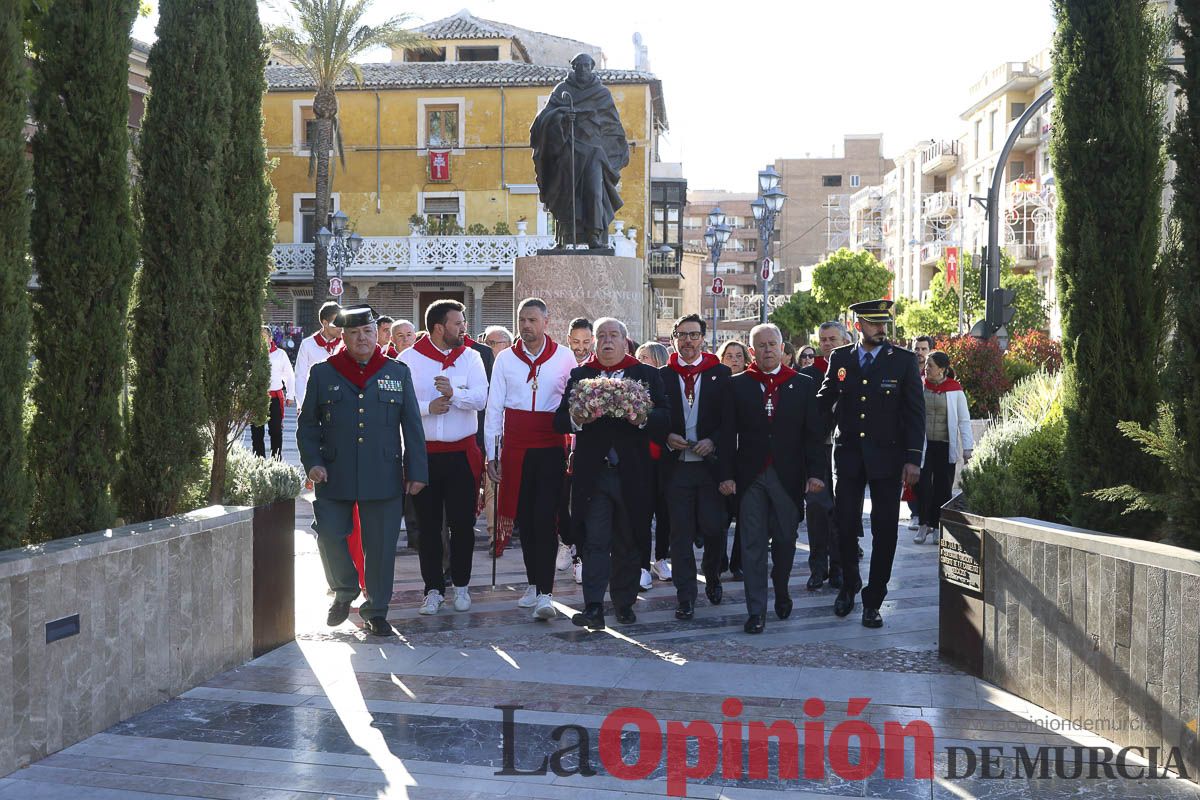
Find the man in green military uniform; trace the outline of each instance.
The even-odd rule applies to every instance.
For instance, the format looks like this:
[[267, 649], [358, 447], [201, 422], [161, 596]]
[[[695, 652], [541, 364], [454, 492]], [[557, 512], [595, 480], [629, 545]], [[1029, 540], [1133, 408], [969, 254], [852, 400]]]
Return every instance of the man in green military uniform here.
[[[919, 477], [925, 436], [924, 396], [915, 353], [888, 342], [887, 332], [893, 301], [875, 300], [850, 305], [862, 338], [858, 345], [847, 345], [833, 350], [817, 400], [823, 414], [835, 419], [834, 458], [836, 477], [835, 510], [844, 582], [833, 606], [836, 616], [846, 616], [853, 610], [856, 594], [862, 588], [862, 625], [874, 629], [883, 625], [879, 610], [887, 592], [897, 542], [899, 506], [902, 484], [914, 485]], [[872, 547], [869, 581], [864, 588], [858, 568], [857, 534], [860, 530], [865, 491], [869, 486], [872, 503], [871, 519]]]
[[358, 577], [345, 540], [352, 530], [352, 511], [357, 502], [361, 524], [366, 590], [360, 613], [369, 632], [379, 636], [394, 635], [386, 616], [393, 586], [395, 549], [403, 514], [404, 496], [418, 494], [429, 480], [422, 420], [407, 365], [383, 356], [377, 346], [376, 316], [369, 306], [342, 310], [336, 324], [344, 329], [344, 349], [312, 368], [298, 421], [297, 440], [303, 466], [315, 486], [314, 521], [320, 555], [329, 585], [336, 595], [326, 622], [333, 627], [347, 620], [351, 601], [359, 594]]

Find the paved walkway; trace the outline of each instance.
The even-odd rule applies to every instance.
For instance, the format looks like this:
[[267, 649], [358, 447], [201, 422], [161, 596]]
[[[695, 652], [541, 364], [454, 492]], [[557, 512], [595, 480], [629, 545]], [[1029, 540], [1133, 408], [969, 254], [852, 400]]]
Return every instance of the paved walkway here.
[[[796, 610], [786, 622], [769, 617], [765, 634], [751, 637], [740, 631], [745, 615], [741, 584], [727, 582], [724, 603], [711, 607], [701, 596], [694, 621], [676, 622], [672, 587], [659, 583], [639, 598], [636, 623], [589, 634], [566, 621], [536, 622], [514, 604], [525, 587], [520, 551], [512, 548], [499, 560], [494, 590], [481, 525], [474, 564], [474, 605], [470, 612], [417, 616], [421, 593], [416, 556], [406, 549], [399, 556], [391, 619], [402, 635], [390, 641], [367, 637], [350, 622], [331, 630], [322, 625], [328, 601], [312, 537], [302, 530], [311, 518], [311, 505], [298, 500], [298, 641], [206, 682], [203, 686], [0, 780], [0, 798], [247, 798], [402, 797], [453, 800], [507, 796], [585, 800], [668, 795], [666, 763], [681, 764], [680, 751], [651, 767], [641, 780], [620, 780], [603, 768], [599, 732], [606, 715], [622, 707], [644, 708], [661, 722], [707, 720], [720, 729], [725, 698], [741, 699], [740, 721], [811, 723], [804, 700], [824, 700], [825, 740], [848, 715], [851, 698], [870, 698], [858, 715], [880, 731], [888, 721], [929, 723], [935, 735], [934, 778], [915, 778], [910, 741], [904, 778], [885, 778], [882, 764], [866, 780], [847, 780], [836, 773], [835, 741], [829, 741], [824, 777], [780, 778], [778, 748], [772, 745], [767, 779], [708, 777], [688, 780], [687, 796], [706, 798], [805, 798], [830, 795], [904, 798], [1113, 797], [1200, 798], [1196, 785], [1176, 780], [1013, 779], [1015, 747], [1106, 745], [1092, 734], [1048, 730], [1059, 718], [948, 666], [937, 655], [936, 547], [914, 545], [903, 530], [882, 630], [866, 630], [855, 614], [842, 620], [832, 616], [833, 590], [807, 593], [803, 551], [791, 583]], [[588, 760], [599, 775], [501, 775], [505, 754], [499, 705], [518, 705], [510, 748], [515, 768], [530, 771], [556, 750], [578, 743], [578, 731], [557, 726], [578, 725], [589, 734]], [[1001, 747], [1006, 780], [948, 779], [947, 747]], [[564, 614], [582, 607], [580, 590], [567, 572], [559, 572], [555, 598]], [[631, 727], [619, 744], [632, 764], [639, 742]], [[559, 771], [576, 771], [579, 753], [562, 758]], [[694, 740], [687, 749], [690, 764], [703, 754]], [[850, 762], [859, 759], [858, 740], [851, 740]], [[1067, 750], [1068, 769], [1079, 755]]]

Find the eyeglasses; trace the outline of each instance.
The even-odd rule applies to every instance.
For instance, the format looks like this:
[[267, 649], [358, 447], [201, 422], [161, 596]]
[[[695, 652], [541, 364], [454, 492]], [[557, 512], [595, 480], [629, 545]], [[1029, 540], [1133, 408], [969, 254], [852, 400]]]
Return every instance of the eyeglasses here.
[[691, 332], [676, 332], [674, 335], [676, 339], [697, 341], [703, 339], [704, 333], [697, 331]]
[[798, 360], [815, 360], [815, 355], [811, 353], [802, 353], [798, 355]]

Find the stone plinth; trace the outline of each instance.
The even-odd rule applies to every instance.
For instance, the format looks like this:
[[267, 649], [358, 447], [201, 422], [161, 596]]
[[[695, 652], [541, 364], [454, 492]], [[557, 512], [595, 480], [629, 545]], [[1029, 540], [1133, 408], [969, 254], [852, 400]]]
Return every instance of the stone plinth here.
[[548, 334], [558, 342], [566, 343], [569, 323], [573, 318], [584, 317], [593, 320], [605, 316], [616, 317], [628, 326], [630, 336], [637, 342], [644, 341], [643, 323], [645, 296], [644, 263], [636, 258], [613, 256], [573, 255], [543, 255], [516, 258], [514, 270], [514, 319], [517, 304], [527, 297], [538, 296], [548, 304], [551, 318]]

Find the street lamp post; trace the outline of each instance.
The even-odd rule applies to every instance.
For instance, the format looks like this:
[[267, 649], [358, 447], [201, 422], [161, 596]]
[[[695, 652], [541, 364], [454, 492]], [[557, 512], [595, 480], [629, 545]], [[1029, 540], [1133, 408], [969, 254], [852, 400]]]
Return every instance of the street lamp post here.
[[767, 323], [768, 315], [769, 276], [767, 276], [770, 238], [774, 228], [776, 217], [781, 211], [787, 196], [779, 188], [780, 176], [770, 164], [766, 169], [758, 172], [759, 197], [751, 203], [752, 213], [758, 228], [760, 243], [760, 252], [762, 259], [758, 265], [762, 299], [760, 307], [759, 323]]
[[710, 253], [713, 267], [713, 292], [711, 349], [714, 353], [717, 348], [718, 311], [717, 304], [718, 295], [715, 290], [717, 285], [719, 259], [725, 245], [730, 237], [732, 231], [726, 224], [726, 216], [717, 205], [707, 216], [708, 228], [704, 236], [705, 243]]
[[333, 231], [323, 226], [315, 235], [317, 247], [326, 251], [328, 260], [334, 264], [336, 275], [344, 290], [344, 279], [345, 273], [361, 249], [363, 242], [363, 236], [351, 232], [348, 226], [349, 217], [339, 209], [330, 219]]

